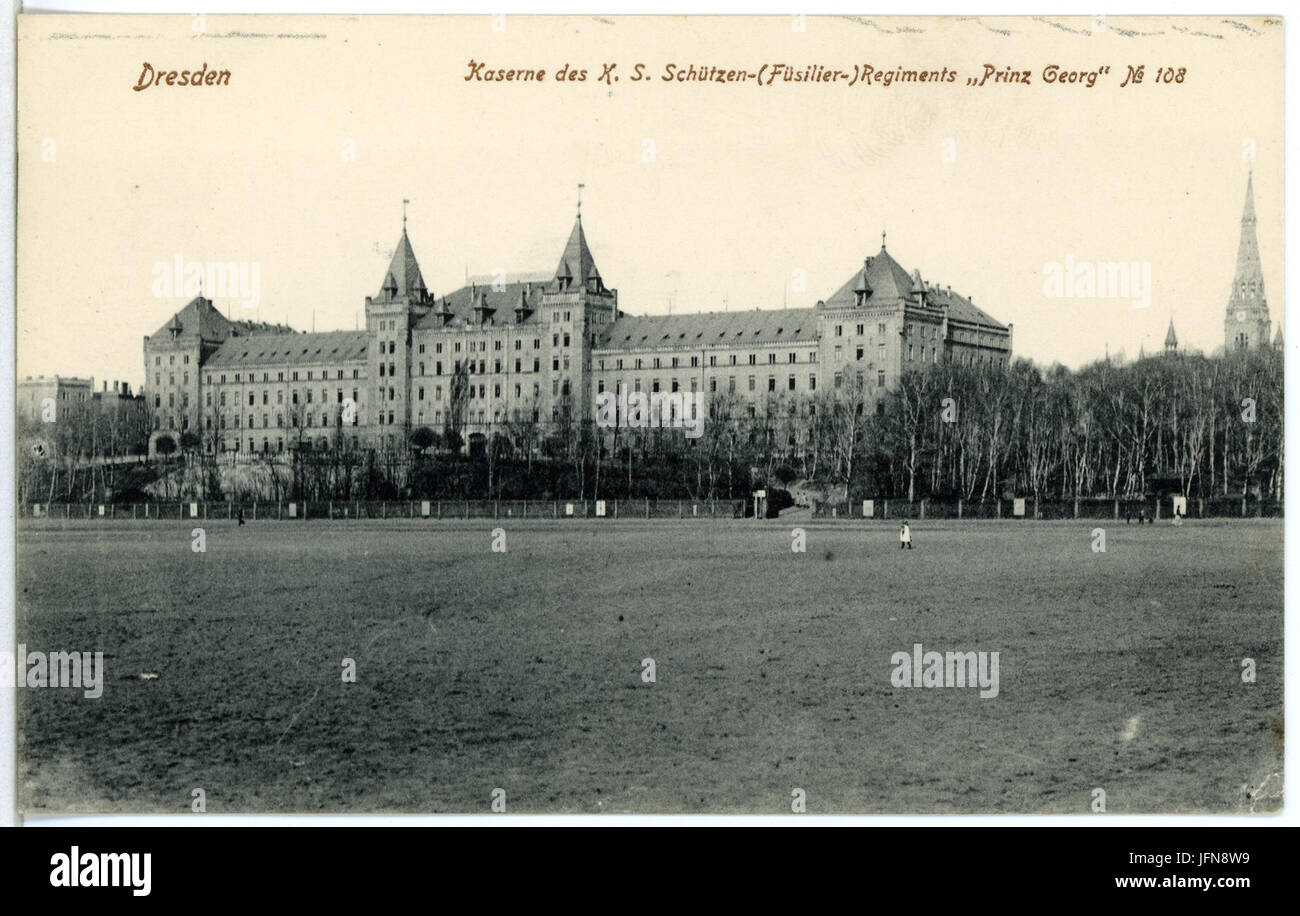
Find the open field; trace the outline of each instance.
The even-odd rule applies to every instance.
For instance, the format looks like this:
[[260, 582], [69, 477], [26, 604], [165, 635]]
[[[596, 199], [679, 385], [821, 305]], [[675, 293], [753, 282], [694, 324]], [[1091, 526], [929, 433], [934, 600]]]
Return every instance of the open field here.
[[[790, 521], [531, 521], [506, 524], [507, 552], [491, 552], [493, 522], [206, 523], [206, 553], [191, 551], [191, 521], [22, 523], [18, 533], [18, 639], [30, 650], [103, 650], [107, 670], [102, 698], [85, 700], [79, 690], [19, 689], [20, 806], [27, 811], [189, 811], [192, 788], [204, 789], [208, 811], [488, 811], [492, 789], [504, 787], [511, 812], [784, 812], [796, 787], [806, 790], [809, 812], [1089, 812], [1094, 788], [1105, 789], [1108, 812], [1272, 810], [1281, 799], [1252, 800], [1248, 793], [1282, 768], [1283, 532], [1281, 521], [1194, 522], [1143, 528], [1095, 522], [917, 522], [914, 551], [901, 552], [892, 522], [806, 522], [807, 553], [792, 553]], [[925, 649], [1000, 652], [1000, 693], [984, 700], [975, 689], [897, 689], [890, 684], [892, 653]], [[1091, 530], [1106, 525], [1107, 552], [1093, 553]], [[1241, 660], [1255, 659], [1259, 681], [1242, 684]], [[357, 683], [342, 683], [343, 658], [356, 660]], [[656, 683], [641, 681], [645, 658], [655, 661]]]

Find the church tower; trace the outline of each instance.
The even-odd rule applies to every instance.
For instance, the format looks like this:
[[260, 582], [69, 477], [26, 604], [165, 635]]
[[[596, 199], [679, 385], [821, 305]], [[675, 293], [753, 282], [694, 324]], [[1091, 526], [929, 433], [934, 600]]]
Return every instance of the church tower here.
[[1270, 340], [1270, 316], [1265, 293], [1257, 239], [1255, 209], [1253, 195], [1253, 178], [1248, 176], [1245, 202], [1234, 278], [1225, 316], [1225, 348], [1230, 353], [1237, 350], [1267, 346]]

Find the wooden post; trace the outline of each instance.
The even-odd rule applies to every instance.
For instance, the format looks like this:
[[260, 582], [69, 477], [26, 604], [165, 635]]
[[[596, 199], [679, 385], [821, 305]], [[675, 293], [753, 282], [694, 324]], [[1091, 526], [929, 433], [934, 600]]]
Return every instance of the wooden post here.
[[257, 520], [257, 501], [255, 500], [252, 507], [252, 520]]
[[647, 497], [645, 501], [645, 518], [648, 519], [650, 518], [649, 498]]
[[925, 515], [926, 505], [927, 499], [923, 498], [920, 503], [920, 519], [923, 520], [925, 519]]
[[1114, 508], [1113, 515], [1116, 520], [1119, 518], [1119, 500], [1115, 498], [1114, 503]]
[[1073, 502], [1073, 516], [1076, 520], [1079, 516], [1079, 501], [1077, 495]]
[[1204, 518], [1204, 498], [1198, 498], [1198, 518]]
[[963, 499], [959, 496], [957, 503], [957, 518], [960, 520], [963, 516]]

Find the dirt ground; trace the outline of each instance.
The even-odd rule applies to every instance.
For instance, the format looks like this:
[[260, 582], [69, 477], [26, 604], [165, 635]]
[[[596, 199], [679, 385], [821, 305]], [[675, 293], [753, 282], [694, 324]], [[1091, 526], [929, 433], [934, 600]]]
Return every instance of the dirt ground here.
[[[206, 552], [193, 551], [192, 522], [46, 522], [21, 524], [18, 545], [18, 640], [30, 650], [103, 651], [106, 669], [103, 697], [87, 700], [79, 690], [19, 688], [19, 806], [28, 811], [190, 811], [194, 788], [203, 790], [208, 811], [487, 811], [498, 788], [510, 812], [789, 812], [794, 789], [804, 790], [808, 811], [823, 813], [1088, 813], [1100, 788], [1110, 813], [1273, 810], [1282, 802], [1283, 530], [1281, 521], [1189, 522], [1181, 527], [1106, 525], [1106, 552], [1093, 552], [1095, 522], [915, 522], [912, 551], [901, 551], [892, 522], [803, 522], [807, 552], [795, 553], [788, 521], [332, 522], [206, 522]], [[983, 700], [977, 688], [895, 688], [891, 656], [917, 643], [927, 650], [999, 652], [999, 693]], [[1242, 661], [1253, 658], [1257, 680], [1243, 684]], [[355, 661], [356, 683], [343, 681], [345, 658]], [[504, 527], [504, 553], [492, 550], [496, 527]]]

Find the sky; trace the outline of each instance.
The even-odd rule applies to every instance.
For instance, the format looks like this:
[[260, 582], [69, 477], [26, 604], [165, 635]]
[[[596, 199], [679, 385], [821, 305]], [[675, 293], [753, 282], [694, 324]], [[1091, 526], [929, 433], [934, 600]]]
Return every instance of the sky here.
[[[1098, 32], [1087, 19], [595, 18], [526, 17], [317, 19], [23, 17], [19, 33], [17, 375], [60, 374], [142, 383], [142, 342], [188, 299], [183, 289], [158, 292], [158, 264], [236, 262], [258, 272], [257, 306], [213, 295], [223, 313], [311, 330], [351, 329], [362, 319], [366, 295], [376, 295], [407, 211], [407, 231], [432, 292], [451, 292], [469, 275], [552, 273], [572, 226], [581, 182], [583, 224], [602, 276], [635, 314], [810, 306], [837, 290], [882, 243], [905, 268], [963, 293], [1003, 323], [1014, 323], [1014, 354], [1074, 368], [1103, 356], [1158, 349], [1172, 317], [1183, 348], [1211, 350], [1222, 344], [1224, 312], [1235, 263], [1247, 171], [1253, 168], [1259, 243], [1275, 328], [1282, 318], [1282, 27], [1264, 19], [1112, 19]], [[956, 70], [953, 83], [873, 84], [665, 82], [659, 78], [669, 64], [754, 70], [765, 64]], [[1044, 279], [1066, 261], [1132, 263], [1150, 275], [1150, 299], [1048, 296]], [[230, 69], [229, 85], [135, 89], [146, 61], [156, 70]], [[490, 68], [545, 69], [542, 82], [466, 82], [471, 58]], [[1087, 72], [1109, 67], [1093, 87], [1042, 81], [1047, 65]], [[965, 84], [986, 66], [1030, 71], [1032, 83]], [[1182, 82], [1156, 83], [1160, 66], [1185, 69]], [[1142, 64], [1145, 82], [1120, 88], [1128, 67]], [[555, 81], [564, 66], [588, 71], [584, 82]], [[618, 82], [599, 81], [603, 63], [617, 63]], [[639, 61], [650, 79], [630, 79]]]

